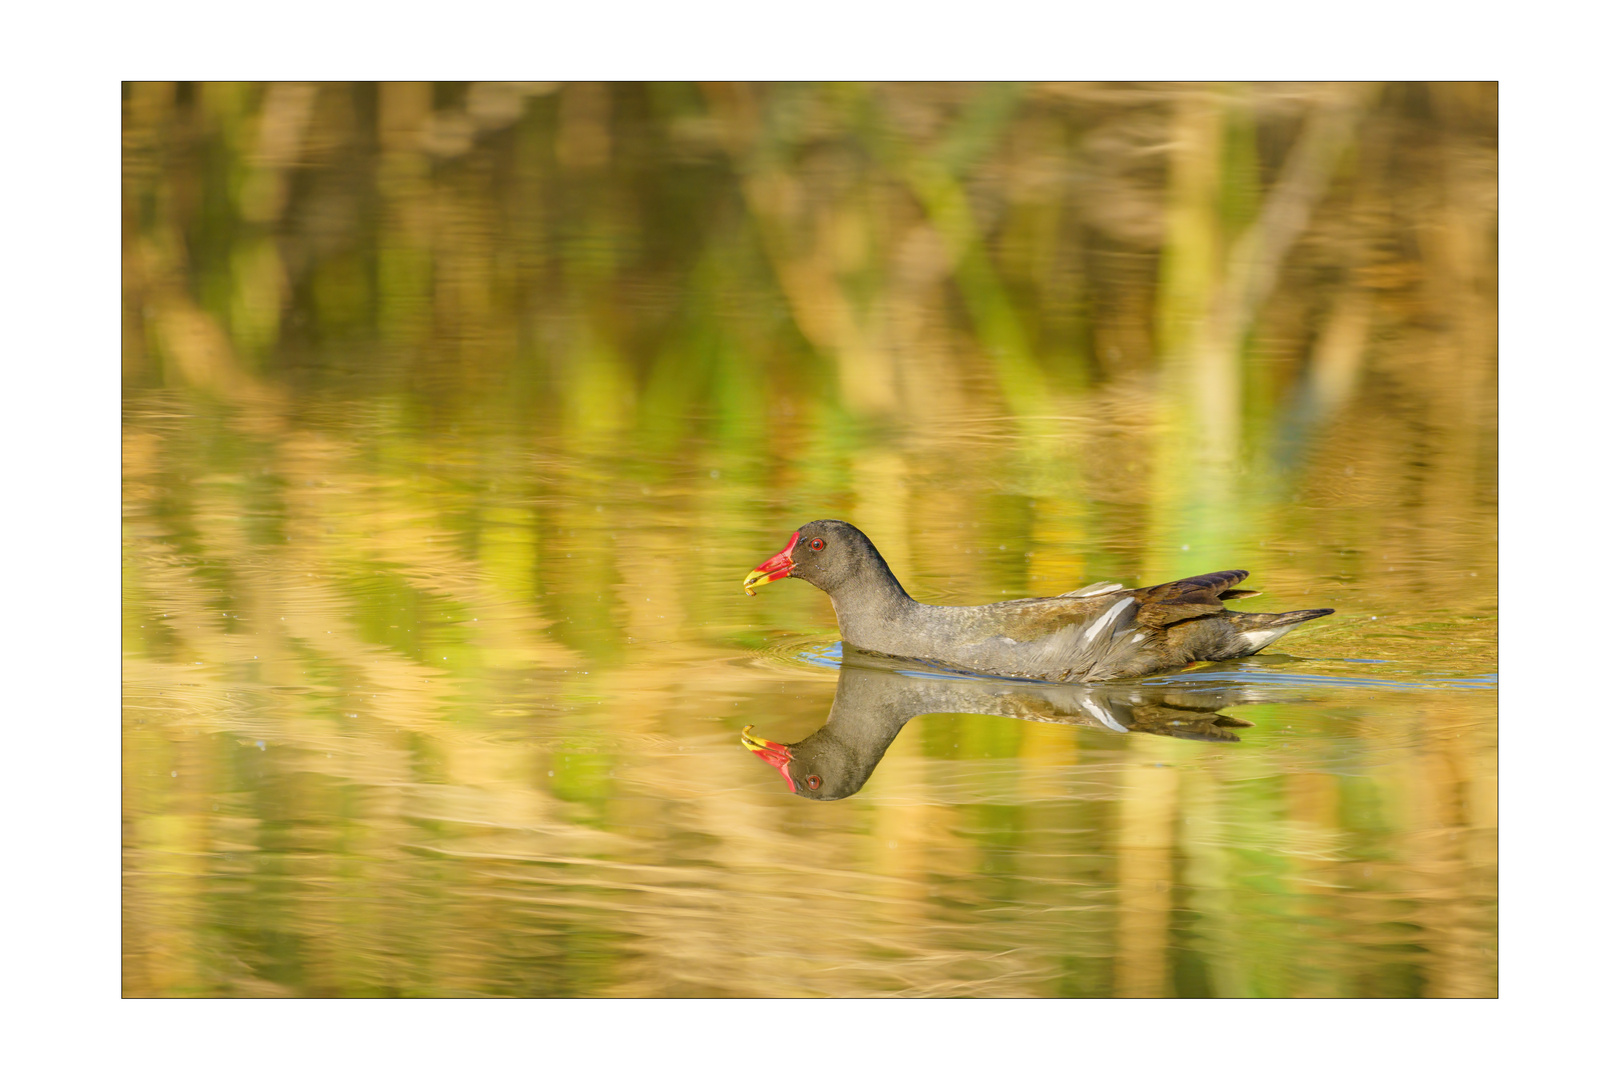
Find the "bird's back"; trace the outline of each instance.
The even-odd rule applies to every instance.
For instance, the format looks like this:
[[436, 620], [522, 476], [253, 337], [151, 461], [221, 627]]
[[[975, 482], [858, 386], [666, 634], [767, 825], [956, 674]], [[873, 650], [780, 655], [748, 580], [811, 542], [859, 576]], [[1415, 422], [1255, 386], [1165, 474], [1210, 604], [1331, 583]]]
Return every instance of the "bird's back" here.
[[1198, 660], [1229, 659], [1254, 653], [1303, 621], [1330, 613], [1331, 609], [1271, 614], [1248, 614], [1227, 610], [1224, 602], [1257, 594], [1234, 588], [1248, 576], [1246, 571], [1232, 570], [1190, 577], [1146, 588], [1128, 590], [1115, 585], [1095, 585], [1053, 597], [1019, 599], [968, 608], [915, 604], [900, 622], [863, 636], [858, 628], [845, 628], [849, 644], [870, 651], [930, 660], [950, 667], [1008, 677], [1074, 682], [1144, 675], [1177, 668]]

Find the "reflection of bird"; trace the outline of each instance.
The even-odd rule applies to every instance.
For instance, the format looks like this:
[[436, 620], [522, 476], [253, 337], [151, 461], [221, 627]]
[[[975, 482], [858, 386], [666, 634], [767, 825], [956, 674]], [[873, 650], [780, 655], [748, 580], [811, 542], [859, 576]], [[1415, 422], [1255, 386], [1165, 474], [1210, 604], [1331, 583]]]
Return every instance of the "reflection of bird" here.
[[1303, 622], [1332, 613], [1332, 609], [1311, 609], [1275, 614], [1228, 611], [1222, 602], [1258, 594], [1233, 588], [1248, 576], [1246, 570], [1223, 571], [1129, 591], [1116, 584], [1096, 585], [1054, 597], [1022, 599], [979, 606], [950, 607], [918, 603], [904, 591], [873, 544], [860, 530], [840, 520], [819, 520], [800, 527], [785, 547], [745, 577], [744, 590], [788, 576], [803, 578], [830, 595], [843, 641], [854, 648], [889, 656], [920, 658], [963, 671], [1057, 682], [1079, 682], [1145, 675], [1181, 667], [1191, 662], [1234, 659], [1257, 652]]
[[1079, 685], [908, 675], [886, 667], [873, 667], [844, 662], [826, 725], [799, 742], [785, 745], [754, 736], [745, 727], [742, 744], [779, 771], [794, 793], [813, 800], [838, 800], [853, 794], [863, 786], [904, 724], [914, 716], [933, 713], [971, 713], [1211, 741], [1238, 741], [1232, 728], [1252, 726], [1249, 722], [1221, 715], [1217, 710], [1247, 697], [1243, 689], [1201, 689], [1142, 685]]

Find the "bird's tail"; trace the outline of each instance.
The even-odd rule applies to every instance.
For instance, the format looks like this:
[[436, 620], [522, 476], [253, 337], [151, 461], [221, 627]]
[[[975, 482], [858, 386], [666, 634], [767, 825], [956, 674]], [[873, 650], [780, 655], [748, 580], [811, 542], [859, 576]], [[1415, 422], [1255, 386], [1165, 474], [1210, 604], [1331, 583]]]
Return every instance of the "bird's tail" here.
[[1335, 609], [1325, 608], [1323, 609], [1305, 609], [1282, 613], [1270, 614], [1259, 613], [1249, 615], [1245, 618], [1254, 621], [1246, 623], [1245, 629], [1266, 629], [1290, 627], [1300, 623], [1333, 614]]
[[1276, 641], [1302, 623], [1331, 614], [1335, 609], [1305, 609], [1283, 613], [1236, 613], [1233, 621], [1236, 632], [1236, 641], [1244, 651], [1237, 655], [1249, 655]]

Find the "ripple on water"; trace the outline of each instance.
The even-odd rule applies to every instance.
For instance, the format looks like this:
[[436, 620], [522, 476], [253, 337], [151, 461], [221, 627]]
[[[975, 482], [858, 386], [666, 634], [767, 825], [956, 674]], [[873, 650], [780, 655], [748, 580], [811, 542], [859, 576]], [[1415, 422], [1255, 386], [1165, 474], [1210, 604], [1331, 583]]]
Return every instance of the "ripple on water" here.
[[[1405, 672], [1398, 664], [1386, 668], [1389, 678], [1360, 674], [1360, 665], [1368, 662], [1353, 660], [1301, 660], [1288, 656], [1264, 657], [1256, 657], [1150, 677], [1142, 681], [1152, 685], [1181, 684], [1211, 686], [1242, 685], [1284, 688], [1333, 690], [1356, 689], [1391, 691], [1436, 690], [1495, 691], [1498, 680], [1495, 672], [1469, 675], [1430, 671]], [[1345, 671], [1340, 665], [1358, 664]]]
[[825, 634], [786, 634], [772, 639], [739, 659], [744, 665], [802, 672], [809, 670], [823, 671], [837, 669], [842, 661], [842, 641], [836, 637]]
[[[1198, 665], [1192, 669], [1155, 675], [1136, 680], [1115, 680], [1121, 684], [1135, 682], [1156, 686], [1177, 685], [1207, 689], [1243, 686], [1284, 690], [1497, 690], [1497, 673], [1467, 674], [1432, 671], [1410, 671], [1389, 661], [1346, 659], [1311, 659], [1271, 653], [1235, 661]], [[784, 635], [751, 654], [745, 662], [802, 670], [809, 668], [836, 670], [845, 660], [842, 641], [822, 635]], [[923, 678], [981, 678], [996, 681], [1040, 681], [1002, 678], [934, 667], [920, 660], [895, 660], [857, 652], [851, 662], [893, 669], [904, 675]], [[1378, 678], [1362, 674], [1362, 665], [1386, 665], [1390, 677]]]

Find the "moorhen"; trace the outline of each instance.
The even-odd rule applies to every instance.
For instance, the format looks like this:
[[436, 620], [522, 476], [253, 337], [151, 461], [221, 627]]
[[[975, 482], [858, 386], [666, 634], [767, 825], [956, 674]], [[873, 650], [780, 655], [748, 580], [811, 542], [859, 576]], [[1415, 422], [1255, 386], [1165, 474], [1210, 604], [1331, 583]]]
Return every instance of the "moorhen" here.
[[1254, 726], [1250, 722], [1221, 714], [1219, 710], [1230, 705], [1266, 699], [1265, 692], [1246, 686], [1123, 684], [1067, 685], [959, 677], [933, 677], [902, 673], [895, 662], [861, 658], [842, 662], [836, 691], [825, 726], [803, 739], [786, 745], [752, 735], [751, 727], [743, 729], [742, 744], [781, 773], [793, 793], [818, 802], [844, 799], [862, 788], [903, 726], [915, 716], [941, 713], [976, 714], [1205, 741], [1238, 742], [1234, 729]]
[[743, 589], [752, 596], [756, 586], [791, 576], [806, 580], [829, 594], [844, 644], [863, 651], [895, 657], [920, 659], [965, 672], [1057, 682], [1078, 682], [1142, 676], [1182, 667], [1192, 662], [1228, 660], [1254, 654], [1303, 622], [1331, 614], [1334, 609], [1308, 609], [1282, 613], [1242, 613], [1228, 610], [1222, 602], [1259, 594], [1233, 588], [1249, 575], [1243, 570], [1220, 571], [1130, 591], [1117, 584], [1098, 584], [1052, 597], [1020, 599], [978, 606], [935, 606], [914, 601], [903, 589], [872, 542], [854, 525], [831, 519], [812, 521], [795, 531], [785, 547], [747, 575]]

